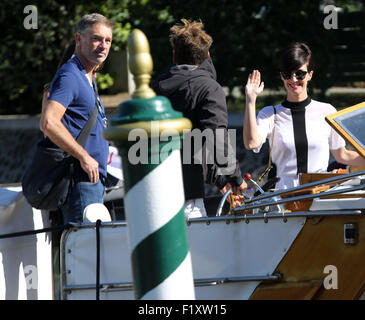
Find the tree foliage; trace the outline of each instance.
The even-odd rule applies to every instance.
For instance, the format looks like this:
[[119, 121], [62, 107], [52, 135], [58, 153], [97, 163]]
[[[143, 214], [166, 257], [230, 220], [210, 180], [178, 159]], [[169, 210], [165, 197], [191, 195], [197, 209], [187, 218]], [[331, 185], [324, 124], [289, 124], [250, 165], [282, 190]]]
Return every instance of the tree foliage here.
[[[40, 112], [41, 106], [42, 89], [44, 84], [50, 81], [57, 70], [57, 67], [65, 49], [73, 38], [77, 21], [86, 13], [95, 12], [111, 14], [113, 19], [116, 23], [115, 31], [117, 40], [113, 46], [116, 50], [124, 45], [131, 26], [123, 23], [124, 17], [128, 12], [129, 1], [104, 1], [96, 0], [92, 1], [80, 0], [75, 1], [67, 0], [33, 0], [31, 4], [37, 7], [38, 29], [25, 29], [24, 20], [27, 16], [23, 9], [30, 3], [20, 0], [4, 0], [2, 4], [0, 14], [0, 25], [5, 32], [4, 44], [0, 48], [1, 59], [0, 64], [0, 77], [2, 85], [0, 87], [0, 114], [10, 114], [25, 113], [32, 114]], [[111, 79], [105, 78], [107, 83]], [[111, 10], [107, 5], [111, 4]]]
[[[124, 48], [129, 34], [132, 28], [140, 26], [142, 22], [146, 26], [154, 26], [161, 25], [161, 30], [169, 16], [165, 5], [161, 5], [164, 1], [158, 1], [155, 8], [153, 0], [95, 0], [91, 1], [83, 0], [35, 0], [30, 3], [38, 9], [38, 28], [27, 30], [24, 26], [24, 19], [28, 16], [23, 10], [30, 2], [20, 0], [3, 0], [0, 13], [0, 25], [5, 32], [4, 45], [0, 47], [0, 53], [3, 59], [0, 63], [0, 77], [2, 85], [0, 89], [0, 114], [7, 114], [26, 113], [30, 114], [39, 113], [41, 109], [42, 86], [50, 81], [57, 70], [57, 67], [65, 49], [73, 38], [77, 21], [86, 13], [97, 12], [107, 16], [114, 24], [112, 50], [118, 51]], [[108, 75], [101, 75], [98, 80], [102, 80], [101, 89], [112, 84], [113, 79]]]
[[[295, 2], [287, 0], [268, 1], [264, 0], [222, 0], [213, 4], [211, 0], [201, 0], [197, 2], [193, 0], [170, 0], [166, 8], [170, 19], [165, 19], [163, 23], [153, 24], [148, 19], [142, 23], [141, 27], [149, 37], [155, 64], [155, 74], [160, 73], [162, 69], [171, 64], [171, 50], [168, 40], [168, 29], [182, 18], [198, 19], [202, 20], [208, 33], [212, 35], [214, 40], [211, 50], [211, 55], [217, 70], [219, 82], [230, 89], [238, 86], [242, 88], [247, 80], [248, 74], [254, 69], [260, 69], [266, 87], [276, 89], [282, 86], [278, 70], [278, 61], [281, 50], [292, 41], [299, 41], [307, 43], [311, 47], [315, 61], [315, 74], [311, 83], [310, 90], [316, 88], [323, 95], [328, 88], [335, 84], [341, 83], [339, 78], [343, 75], [344, 69], [339, 74], [339, 67], [345, 67], [344, 60], [348, 63], [352, 58], [352, 53], [361, 54], [361, 46], [365, 44], [365, 39], [360, 35], [364, 28], [357, 32], [344, 32], [343, 28], [347, 26], [343, 16], [339, 15], [339, 30], [325, 29], [324, 22], [326, 15], [323, 11], [323, 7], [326, 3], [320, 0], [304, 0]], [[351, 11], [361, 11], [362, 15], [357, 23], [356, 28], [363, 27], [364, 9], [363, 1], [358, 0], [336, 1], [336, 5], [344, 12]], [[149, 6], [161, 10], [166, 5], [164, 1], [149, 1]], [[353, 37], [349, 46], [349, 36]], [[346, 53], [342, 47], [348, 47]]]
[[[76, 23], [84, 13], [101, 12], [115, 23], [112, 50], [124, 49], [129, 32], [136, 27], [144, 31], [149, 40], [154, 63], [153, 77], [172, 64], [172, 53], [168, 37], [170, 27], [182, 18], [201, 19], [214, 41], [211, 50], [211, 55], [216, 66], [219, 83], [232, 89], [236, 86], [243, 86], [251, 69], [259, 69], [262, 73], [266, 87], [278, 88], [281, 84], [277, 68], [279, 51], [291, 41], [303, 41], [309, 44], [315, 56], [316, 68], [312, 86], [324, 90], [332, 85], [335, 73], [333, 66], [337, 66], [333, 48], [337, 35], [333, 30], [326, 30], [323, 26], [324, 15], [320, 8], [321, 0], [304, 0], [295, 2], [287, 0], [268, 1], [264, 0], [223, 0], [219, 1], [199, 0], [95, 0], [91, 1], [81, 0], [33, 0], [32, 4], [38, 7], [38, 29], [25, 29], [23, 23], [25, 16], [23, 9], [29, 3], [21, 0], [3, 0], [0, 15], [0, 24], [6, 35], [0, 50], [2, 59], [0, 63], [0, 113], [27, 113], [32, 114], [40, 112], [42, 86], [52, 79], [63, 51], [74, 35]], [[337, 5], [348, 11], [365, 11], [361, 0], [350, 1], [336, 1]], [[106, 87], [112, 80], [107, 76], [103, 76]]]
[[0, 113], [32, 113], [35, 101], [39, 106], [42, 89], [42, 85], [50, 80], [50, 75], [55, 71], [55, 67], [62, 54], [63, 47], [65, 46], [67, 40], [70, 39], [73, 21], [70, 17], [74, 11], [74, 6], [71, 1], [62, 3], [55, 0], [41, 1], [46, 4], [41, 6], [40, 1], [33, 1], [34, 5], [38, 6], [38, 29], [25, 30], [23, 22], [26, 16], [23, 12], [25, 5], [28, 4], [23, 1], [3, 1], [2, 4], [0, 19], [0, 24], [5, 32], [4, 44], [0, 48], [0, 54], [2, 58], [0, 65], [0, 78], [2, 84], [0, 88]]

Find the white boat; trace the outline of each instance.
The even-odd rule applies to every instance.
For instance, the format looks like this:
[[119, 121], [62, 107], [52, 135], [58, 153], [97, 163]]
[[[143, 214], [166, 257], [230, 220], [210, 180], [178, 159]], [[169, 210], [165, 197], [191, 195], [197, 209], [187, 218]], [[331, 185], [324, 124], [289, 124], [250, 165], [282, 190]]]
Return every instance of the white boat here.
[[[336, 176], [328, 173], [301, 175], [302, 186], [286, 190], [265, 193], [251, 198], [247, 197], [242, 206], [227, 211], [223, 210], [224, 198], [213, 216], [189, 219], [185, 224], [192, 264], [195, 298], [199, 300], [282, 299], [361, 299], [365, 294], [365, 221], [364, 217], [365, 203], [365, 170]], [[98, 223], [91, 222], [75, 225], [63, 231], [60, 243], [50, 234], [49, 213], [31, 208], [23, 196], [20, 185], [0, 187], [0, 299], [61, 299], [68, 300], [91, 299], [118, 299], [129, 300], [135, 298], [127, 222], [118, 220], [105, 221]], [[351, 121], [365, 118], [364, 105], [339, 116], [338, 125], [344, 129], [343, 137], [365, 156], [365, 139], [362, 135], [363, 130], [357, 130], [363, 121]], [[113, 202], [112, 195], [108, 194], [108, 200]], [[118, 190], [111, 191], [122, 197]]]
[[[363, 296], [365, 288], [365, 273], [363, 269], [365, 253], [365, 222], [364, 218], [365, 198], [364, 170], [344, 175], [340, 175], [303, 185], [292, 190], [264, 194], [251, 199], [243, 206], [231, 210], [231, 214], [227, 215], [217, 208], [217, 216], [191, 219], [187, 221], [187, 233], [192, 262], [196, 299], [222, 300], [249, 299], [357, 299]], [[134, 299], [133, 281], [128, 240], [128, 226], [126, 221], [101, 222], [100, 228], [96, 228], [94, 223], [84, 223], [63, 231], [60, 246], [60, 283], [52, 262], [51, 234], [44, 233], [0, 239], [1, 266], [0, 271], [0, 299], [96, 299], [96, 283], [100, 283], [98, 292], [100, 299]], [[16, 200], [1, 210], [1, 234], [30, 230], [38, 230], [48, 227], [48, 214], [32, 208], [27, 204], [18, 185], [1, 188]], [[100, 232], [100, 274], [97, 282], [97, 253], [96, 231]], [[314, 194], [310, 193], [321, 185], [328, 186], [327, 190]], [[299, 211], [282, 210], [286, 204], [297, 207]]]

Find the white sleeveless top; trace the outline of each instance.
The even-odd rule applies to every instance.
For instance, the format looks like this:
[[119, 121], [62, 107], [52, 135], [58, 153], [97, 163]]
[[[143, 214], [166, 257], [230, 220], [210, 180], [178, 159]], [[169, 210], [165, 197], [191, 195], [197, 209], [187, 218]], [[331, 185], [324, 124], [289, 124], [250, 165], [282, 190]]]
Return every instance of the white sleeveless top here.
[[[281, 178], [275, 187], [278, 189], [284, 189], [294, 187], [299, 184], [297, 170], [297, 157], [295, 145], [292, 116], [290, 108], [286, 108], [281, 104], [275, 106], [276, 110], [276, 117], [275, 118], [273, 105], [265, 107], [259, 112], [257, 118], [258, 132], [262, 139], [262, 145], [252, 151], [259, 152], [264, 142], [268, 139], [271, 146], [274, 123], [274, 117], [276, 120], [276, 125], [273, 144], [271, 153], [272, 161], [277, 165], [277, 176]], [[308, 173], [326, 172], [329, 160], [329, 150], [335, 150], [345, 146], [347, 142], [325, 121], [325, 116], [337, 112], [336, 108], [329, 104], [312, 100], [305, 108], [305, 123], [308, 145], [308, 156], [307, 163]]]

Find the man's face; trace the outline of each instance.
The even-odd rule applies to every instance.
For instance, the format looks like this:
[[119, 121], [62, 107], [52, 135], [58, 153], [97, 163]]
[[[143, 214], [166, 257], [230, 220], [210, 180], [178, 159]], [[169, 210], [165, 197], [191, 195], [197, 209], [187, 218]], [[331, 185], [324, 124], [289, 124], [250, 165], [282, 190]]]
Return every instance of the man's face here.
[[84, 57], [91, 63], [99, 64], [105, 61], [108, 55], [111, 46], [112, 40], [112, 30], [111, 28], [99, 23], [97, 23], [85, 30], [84, 34], [77, 34], [76, 41], [77, 46], [79, 46], [81, 52]]

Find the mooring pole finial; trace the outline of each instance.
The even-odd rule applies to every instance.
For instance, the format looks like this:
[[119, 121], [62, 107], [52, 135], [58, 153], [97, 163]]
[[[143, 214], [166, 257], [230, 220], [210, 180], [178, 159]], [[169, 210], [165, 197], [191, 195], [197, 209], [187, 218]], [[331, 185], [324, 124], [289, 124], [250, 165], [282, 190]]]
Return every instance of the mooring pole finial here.
[[[120, 104], [117, 117], [111, 120], [111, 124], [104, 132], [104, 137], [116, 145], [121, 156], [124, 179], [124, 199], [125, 213], [128, 224], [135, 295], [136, 299], [167, 300], [165, 299], [191, 300], [195, 298], [195, 294], [190, 251], [188, 245], [186, 223], [184, 213], [184, 193], [180, 153], [182, 137], [185, 129], [190, 130], [192, 125], [189, 119], [183, 117], [182, 113], [174, 110], [169, 100], [163, 96], [156, 96], [155, 92], [149, 87], [153, 65], [148, 42], [143, 32], [138, 30], [133, 30], [128, 40], [129, 66], [136, 84], [136, 90], [131, 99]], [[141, 138], [137, 142], [135, 138], [136, 134]]]
[[151, 73], [153, 70], [153, 63], [152, 58], [150, 52], [150, 47], [147, 39], [145, 35], [142, 31], [138, 29], [134, 29], [128, 39], [129, 67], [131, 72], [134, 76], [134, 80], [136, 85], [136, 89], [131, 98], [152, 98], [156, 96], [155, 92], [151, 89], [149, 85], [151, 77]]

